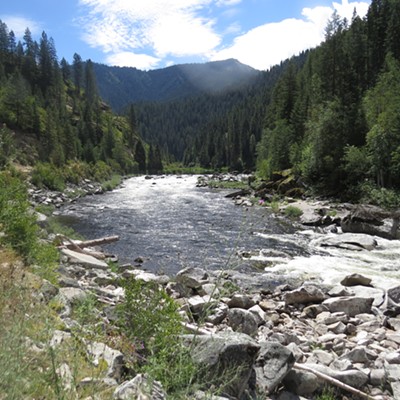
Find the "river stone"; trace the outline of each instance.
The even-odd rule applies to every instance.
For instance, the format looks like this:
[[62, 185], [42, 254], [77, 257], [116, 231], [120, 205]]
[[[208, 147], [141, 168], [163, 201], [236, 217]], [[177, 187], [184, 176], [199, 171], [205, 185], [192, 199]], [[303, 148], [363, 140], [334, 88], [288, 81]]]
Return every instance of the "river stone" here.
[[255, 303], [251, 297], [247, 295], [241, 294], [234, 294], [231, 298], [227, 303], [230, 309], [231, 308], [235, 308], [248, 309], [255, 305]]
[[399, 304], [400, 304], [400, 286], [396, 286], [387, 290], [387, 295], [389, 299], [389, 303], [391, 301], [396, 303]]
[[284, 298], [286, 305], [295, 304], [319, 303], [325, 299], [324, 293], [318, 288], [314, 286], [305, 286], [285, 293]]
[[235, 331], [244, 333], [250, 336], [256, 336], [258, 329], [258, 323], [256, 317], [250, 311], [237, 308], [233, 308], [228, 310], [228, 325]]
[[131, 380], [126, 381], [116, 388], [113, 395], [113, 398], [119, 400], [129, 400], [133, 399], [148, 400], [164, 400], [168, 397], [164, 391], [160, 382], [152, 380], [150, 381], [146, 375], [140, 374]]
[[180, 283], [189, 288], [194, 288], [192, 289], [200, 288], [204, 283], [208, 283], [208, 275], [206, 271], [202, 269], [193, 267], [187, 267], [177, 273], [176, 278], [176, 282]]
[[360, 285], [367, 286], [371, 286], [371, 279], [357, 273], [355, 273], [345, 277], [340, 283], [344, 286], [355, 286]]
[[228, 313], [228, 306], [224, 303], [218, 303], [214, 310], [207, 314], [205, 320], [208, 322], [212, 323], [213, 325], [217, 325], [221, 323], [226, 317]]
[[213, 386], [221, 388], [221, 396], [231, 396], [234, 398], [240, 398], [248, 386], [253, 369], [253, 365], [257, 357], [260, 347], [256, 341], [246, 334], [234, 332], [225, 332], [214, 335], [185, 335], [183, 338], [192, 349], [192, 357], [194, 361], [205, 367], [204, 372], [208, 378], [209, 387]]
[[369, 363], [370, 360], [367, 354], [365, 347], [359, 346], [358, 346], [346, 353], [341, 356], [340, 359], [347, 359], [351, 361], [353, 363], [360, 363], [364, 364]]
[[66, 249], [62, 249], [61, 251], [64, 255], [68, 257], [70, 263], [76, 264], [80, 264], [90, 268], [107, 269], [109, 268], [107, 263], [94, 257], [90, 255], [79, 253], [72, 250]]
[[58, 297], [67, 305], [73, 305], [84, 300], [88, 297], [88, 293], [85, 291], [81, 289], [72, 287], [67, 287], [63, 288], [60, 288], [59, 291]]
[[322, 304], [328, 308], [331, 313], [342, 311], [348, 315], [348, 316], [353, 317], [356, 315], [364, 313], [370, 313], [371, 311], [372, 304], [374, 300], [373, 298], [355, 297], [336, 297], [325, 300]]
[[286, 389], [298, 395], [310, 395], [314, 393], [320, 386], [322, 384], [320, 380], [316, 375], [309, 372], [297, 370], [292, 370], [288, 373], [283, 382]]
[[324, 238], [320, 245], [323, 247], [334, 247], [352, 250], [360, 250], [364, 249], [369, 250], [373, 250], [377, 245], [377, 241], [371, 236], [362, 234], [350, 233], [344, 233], [339, 235]]
[[92, 342], [87, 345], [87, 352], [92, 361], [95, 366], [99, 366], [99, 365], [103, 359], [107, 364], [108, 368], [106, 373], [107, 377], [112, 378], [119, 380], [122, 376], [124, 365], [124, 358], [123, 354], [119, 351], [111, 348], [104, 343], [96, 342]]
[[292, 352], [287, 348], [281, 345], [280, 343], [272, 341], [260, 343], [261, 348], [254, 366], [256, 374], [256, 387], [260, 392], [268, 394], [274, 392], [273, 391], [289, 372], [295, 363], [295, 358]]

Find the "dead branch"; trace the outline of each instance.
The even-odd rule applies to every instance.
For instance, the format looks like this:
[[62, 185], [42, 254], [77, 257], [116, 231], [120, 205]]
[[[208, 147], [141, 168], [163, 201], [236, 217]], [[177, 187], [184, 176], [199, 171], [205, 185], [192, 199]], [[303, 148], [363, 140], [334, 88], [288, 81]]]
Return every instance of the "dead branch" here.
[[315, 370], [303, 364], [295, 363], [293, 367], [294, 368], [300, 370], [301, 370], [312, 373], [318, 377], [342, 389], [368, 400], [375, 400], [375, 398], [370, 396], [367, 394], [338, 380], [325, 374]]

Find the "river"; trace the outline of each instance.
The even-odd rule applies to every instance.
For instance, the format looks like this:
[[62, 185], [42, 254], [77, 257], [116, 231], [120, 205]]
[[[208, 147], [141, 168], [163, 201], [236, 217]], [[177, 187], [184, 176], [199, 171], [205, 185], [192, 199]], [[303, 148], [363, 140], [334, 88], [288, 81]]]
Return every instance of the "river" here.
[[321, 247], [320, 242], [326, 234], [319, 234], [311, 230], [305, 230], [282, 217], [278, 217], [264, 207], [245, 207], [235, 206], [233, 201], [223, 196], [231, 191], [196, 187], [197, 176], [164, 176], [151, 178], [137, 177], [126, 180], [121, 188], [103, 195], [89, 196], [63, 208], [58, 215], [62, 221], [86, 237], [93, 238], [119, 234], [121, 240], [107, 246], [107, 250], [119, 255], [121, 262], [136, 264], [139, 258], [143, 260], [141, 267], [152, 272], [164, 273], [171, 275], [188, 266], [216, 269], [234, 269], [276, 273], [308, 280], [316, 280], [331, 284], [338, 282], [347, 274], [357, 272], [370, 277], [382, 288], [400, 284], [400, 242], [376, 238], [378, 244], [377, 249], [357, 251]]

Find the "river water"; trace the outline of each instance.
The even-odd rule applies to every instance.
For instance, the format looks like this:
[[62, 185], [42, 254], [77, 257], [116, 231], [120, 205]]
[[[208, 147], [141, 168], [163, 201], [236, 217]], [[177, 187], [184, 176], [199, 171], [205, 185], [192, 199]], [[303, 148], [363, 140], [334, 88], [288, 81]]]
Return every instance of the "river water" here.
[[347, 274], [357, 272], [372, 278], [374, 283], [382, 287], [389, 287], [400, 284], [400, 242], [376, 238], [378, 245], [374, 251], [355, 251], [321, 247], [320, 243], [326, 235], [295, 226], [285, 218], [277, 217], [264, 207], [245, 207], [235, 206], [232, 200], [223, 197], [231, 191], [196, 187], [197, 176], [168, 176], [149, 179], [138, 177], [125, 181], [123, 187], [103, 195], [86, 197], [62, 209], [59, 216], [64, 222], [89, 239], [119, 234], [120, 240], [114, 244], [107, 245], [106, 250], [119, 255], [121, 261], [134, 264], [139, 257], [144, 261], [141, 267], [149, 271], [173, 275], [184, 267], [191, 266], [214, 269], [237, 269], [244, 271], [272, 272], [308, 280], [316, 280], [331, 284], [338, 282]]

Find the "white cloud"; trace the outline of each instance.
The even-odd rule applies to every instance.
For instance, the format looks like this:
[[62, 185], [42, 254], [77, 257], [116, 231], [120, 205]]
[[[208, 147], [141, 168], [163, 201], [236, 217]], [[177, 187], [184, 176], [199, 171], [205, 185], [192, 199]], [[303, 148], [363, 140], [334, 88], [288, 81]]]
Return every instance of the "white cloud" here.
[[90, 46], [99, 48], [106, 53], [120, 54], [146, 48], [152, 48], [156, 57], [201, 55], [209, 53], [221, 42], [221, 38], [213, 31], [213, 21], [199, 16], [197, 12], [214, 0], [150, 0], [142, 1], [120, 0], [80, 0], [80, 4], [89, 8], [89, 13], [80, 22], [85, 31], [83, 38]]
[[[90, 46], [102, 50], [106, 55], [106, 62], [116, 65], [129, 65], [141, 68], [155, 68], [162, 62], [170, 61], [176, 57], [194, 57], [215, 60], [233, 58], [259, 69], [267, 69], [283, 60], [304, 50], [316, 46], [323, 40], [326, 25], [335, 8], [341, 16], [351, 20], [354, 7], [362, 17], [369, 7], [369, 0], [359, 1], [344, 0], [333, 2], [331, 7], [317, 6], [313, 8], [304, 8], [300, 18], [291, 18], [258, 26], [235, 38], [231, 44], [222, 46], [224, 36], [239, 35], [241, 28], [240, 22], [236, 22], [217, 32], [217, 18], [226, 18], [227, 13], [238, 13], [239, 7], [234, 7], [240, 3], [245, 4], [241, 0], [78, 0], [86, 13], [79, 22], [84, 32], [83, 38]], [[219, 15], [211, 14], [212, 6], [223, 7]]]
[[217, 6], [232, 6], [238, 4], [242, 2], [242, 0], [217, 0], [216, 2]]
[[274, 65], [278, 64], [282, 61], [307, 49], [317, 46], [324, 38], [324, 29], [335, 8], [341, 16], [351, 20], [354, 8], [356, 8], [359, 15], [364, 16], [368, 10], [369, 2], [350, 2], [347, 0], [342, 0], [342, 3], [332, 3], [332, 7], [326, 7], [304, 8], [302, 14], [304, 19], [286, 19], [279, 22], [266, 24], [253, 29], [240, 36], [236, 37], [232, 45], [220, 51], [215, 52], [212, 56], [212, 60], [220, 60], [230, 58], [235, 58], [244, 63], [261, 70], [265, 70]]
[[34, 36], [41, 33], [42, 29], [40, 28], [40, 24], [30, 19], [20, 16], [15, 16], [7, 15], [5, 16], [1, 16], [0, 19], [7, 25], [8, 29], [13, 31], [17, 38], [23, 38], [26, 28], [30, 28], [29, 29]]
[[142, 70], [146, 70], [154, 68], [159, 63], [160, 59], [144, 54], [137, 54], [130, 52], [120, 52], [111, 54], [106, 57], [106, 62], [111, 65], [115, 65], [123, 67], [135, 67]]

